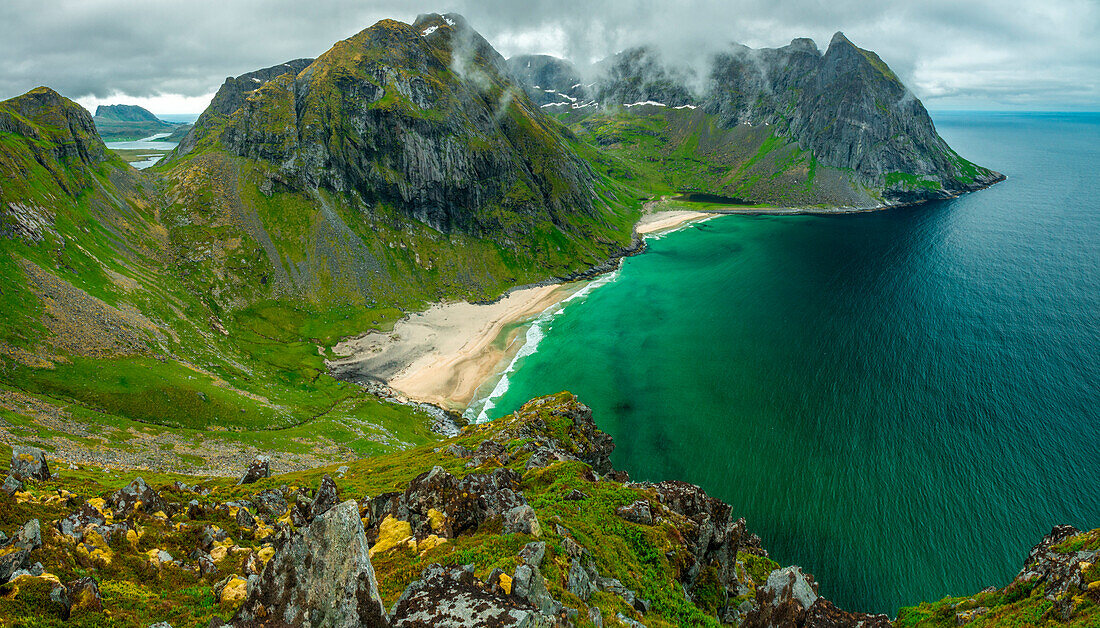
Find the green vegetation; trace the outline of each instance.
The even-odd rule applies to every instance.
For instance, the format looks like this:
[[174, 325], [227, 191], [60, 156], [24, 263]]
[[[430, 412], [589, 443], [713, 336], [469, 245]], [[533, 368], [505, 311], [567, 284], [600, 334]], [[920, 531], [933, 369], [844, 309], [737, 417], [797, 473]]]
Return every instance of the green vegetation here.
[[940, 182], [915, 175], [901, 172], [890, 172], [885, 175], [885, 186], [888, 188], [900, 185], [909, 189], [918, 189], [937, 190], [942, 189]]

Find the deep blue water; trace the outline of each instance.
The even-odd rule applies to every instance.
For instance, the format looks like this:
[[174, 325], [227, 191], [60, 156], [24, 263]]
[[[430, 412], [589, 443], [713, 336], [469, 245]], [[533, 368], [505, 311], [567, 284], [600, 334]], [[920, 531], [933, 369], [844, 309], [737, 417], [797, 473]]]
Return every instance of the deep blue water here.
[[520, 360], [491, 416], [498, 416], [536, 395], [569, 389], [594, 408], [596, 420], [618, 443], [613, 462], [639, 480], [681, 479], [698, 484], [735, 507], [781, 564], [798, 563], [817, 577], [823, 594], [844, 608], [895, 613], [898, 607], [1009, 582], [1031, 546], [1056, 523], [1100, 527], [1100, 182], [1100, 114], [939, 113], [934, 116], [941, 134], [962, 156], [1007, 174], [1007, 182], [959, 199], [903, 209], [833, 217], [721, 217], [654, 240], [646, 254], [627, 259], [617, 276], [540, 325], [538, 351]]

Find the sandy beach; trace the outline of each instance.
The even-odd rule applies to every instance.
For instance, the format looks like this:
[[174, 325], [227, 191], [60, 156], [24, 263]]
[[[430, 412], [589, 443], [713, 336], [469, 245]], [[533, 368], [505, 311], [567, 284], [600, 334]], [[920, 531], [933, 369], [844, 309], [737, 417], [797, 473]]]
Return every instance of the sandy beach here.
[[514, 290], [495, 303], [478, 305], [464, 302], [442, 303], [399, 321], [390, 333], [375, 332], [343, 341], [334, 347], [334, 352], [342, 358], [329, 363], [340, 370], [384, 381], [393, 389], [413, 400], [428, 402], [460, 412], [470, 403], [477, 388], [510, 360], [519, 347], [511, 346], [521, 324], [532, 320], [545, 310], [583, 288], [586, 281]]
[[635, 229], [638, 234], [650, 234], [678, 228], [686, 223], [714, 216], [712, 213], [684, 210], [673, 210], [648, 213], [642, 216]]
[[[456, 411], [462, 411], [472, 402], [479, 386], [506, 367], [521, 343], [515, 342], [523, 324], [531, 321], [547, 309], [582, 289], [589, 283], [584, 281], [514, 290], [495, 303], [478, 305], [465, 302], [441, 303], [399, 321], [391, 332], [374, 332], [342, 341], [332, 349], [340, 358], [329, 362], [330, 367], [353, 379], [371, 379], [385, 382], [392, 389], [412, 400], [432, 403]], [[646, 213], [635, 227], [638, 234], [652, 234], [671, 230], [712, 215], [704, 212], [678, 210]]]

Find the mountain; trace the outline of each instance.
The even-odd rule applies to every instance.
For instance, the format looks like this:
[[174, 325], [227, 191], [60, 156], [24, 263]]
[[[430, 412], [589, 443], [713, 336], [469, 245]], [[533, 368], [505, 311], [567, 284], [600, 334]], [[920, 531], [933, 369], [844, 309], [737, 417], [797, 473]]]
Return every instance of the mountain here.
[[139, 106], [118, 104], [120, 105], [100, 105], [97, 109], [93, 120], [101, 137], [110, 140], [134, 140], [160, 133], [173, 133], [184, 125], [162, 121], [149, 111]]
[[[582, 138], [610, 149], [635, 176], [644, 177], [671, 190], [724, 196], [747, 203], [778, 204], [799, 207], [876, 207], [948, 198], [993, 184], [1004, 176], [966, 161], [941, 140], [926, 109], [875, 53], [857, 47], [841, 33], [836, 33], [824, 55], [810, 39], [795, 39], [787, 47], [758, 50], [735, 44], [712, 56], [704, 69], [666, 62], [658, 49], [636, 47], [599, 63], [593, 90], [598, 108], [556, 107], [552, 109]], [[571, 65], [557, 59], [558, 73], [569, 74]], [[648, 163], [660, 163], [659, 173], [650, 174]]]
[[[275, 297], [313, 307], [323, 304], [400, 304], [405, 307], [444, 297], [491, 298], [510, 286], [580, 272], [632, 245], [631, 225], [641, 203], [636, 194], [595, 174], [584, 156], [592, 151], [532, 103], [513, 79], [503, 58], [458, 15], [422, 15], [411, 25], [387, 19], [340, 43], [315, 60], [300, 60], [228, 80], [173, 155], [157, 168], [166, 178], [172, 203], [165, 213], [182, 226], [172, 232], [184, 250], [212, 247], [219, 253], [196, 261], [191, 277], [211, 280], [196, 289], [236, 308]], [[225, 198], [225, 211], [210, 212], [209, 195]], [[237, 257], [250, 260], [247, 271], [224, 266]], [[207, 225], [186, 217], [206, 216]]]
[[567, 61], [548, 55], [522, 55], [508, 59], [508, 69], [519, 81], [524, 86], [528, 96], [534, 104], [544, 108], [560, 106], [580, 108], [591, 102], [582, 77], [575, 67]]

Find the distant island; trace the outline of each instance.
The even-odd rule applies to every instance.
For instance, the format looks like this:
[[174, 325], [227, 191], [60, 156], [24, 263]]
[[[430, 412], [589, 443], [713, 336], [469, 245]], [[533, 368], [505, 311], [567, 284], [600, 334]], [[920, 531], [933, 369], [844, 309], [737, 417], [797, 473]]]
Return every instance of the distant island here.
[[131, 141], [167, 132], [166, 141], [178, 142], [190, 129], [190, 125], [163, 121], [147, 110], [139, 106], [133, 105], [118, 104], [116, 105], [102, 105], [98, 106], [93, 119], [99, 134], [105, 141]]

